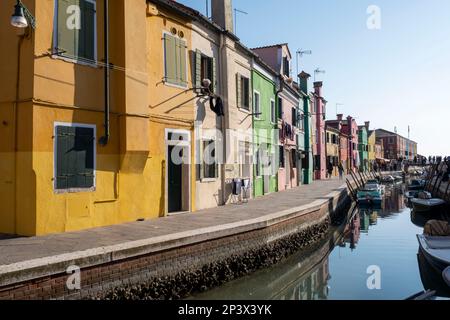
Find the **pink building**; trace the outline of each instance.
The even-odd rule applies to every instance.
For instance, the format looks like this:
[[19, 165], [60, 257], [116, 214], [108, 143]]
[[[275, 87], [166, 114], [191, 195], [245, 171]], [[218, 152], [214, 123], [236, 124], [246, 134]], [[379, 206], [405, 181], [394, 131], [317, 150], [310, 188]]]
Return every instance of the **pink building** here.
[[326, 104], [327, 102], [324, 98], [322, 92], [323, 82], [314, 82], [313, 104], [312, 117], [313, 131], [313, 144], [312, 151], [313, 149], [314, 176], [316, 180], [326, 179], [326, 141], [325, 130], [326, 108]]

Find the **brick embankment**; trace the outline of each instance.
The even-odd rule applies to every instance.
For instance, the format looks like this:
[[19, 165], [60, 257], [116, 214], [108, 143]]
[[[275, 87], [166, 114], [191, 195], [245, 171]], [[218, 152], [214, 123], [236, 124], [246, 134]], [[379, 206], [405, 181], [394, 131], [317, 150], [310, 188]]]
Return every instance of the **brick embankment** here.
[[[39, 249], [29, 254], [30, 258], [21, 257], [20, 261], [14, 261], [14, 257], [3, 256], [17, 240], [3, 240], [7, 243], [0, 242], [0, 299], [79, 299], [96, 297], [105, 298], [151, 298], [155, 299], [182, 298], [194, 291], [207, 289], [253, 271], [276, 263], [293, 253], [321, 239], [327, 232], [333, 215], [347, 205], [349, 201], [348, 192], [341, 182], [333, 181], [322, 191], [323, 184], [309, 190], [310, 197], [306, 204], [301, 191], [296, 190], [251, 203], [246, 207], [229, 207], [227, 220], [231, 223], [214, 224], [214, 218], [220, 221], [220, 210], [214, 215], [213, 211], [169, 220], [172, 224], [179, 219], [191, 219], [194, 225], [201, 225], [200, 220], [207, 221], [207, 226], [174, 233], [131, 241], [115, 238], [109, 246], [97, 247], [80, 251], [65, 249], [64, 253], [40, 257]], [[77, 290], [69, 290], [67, 284], [70, 275], [66, 271], [68, 266], [80, 266], [81, 288]], [[237, 211], [248, 210], [246, 220], [234, 221], [233, 211]], [[270, 204], [276, 199], [281, 199], [284, 205], [272, 205], [280, 211], [269, 210]], [[86, 236], [89, 232], [71, 234], [71, 239]], [[58, 235], [47, 239], [49, 245], [58, 241]], [[163, 221], [148, 222], [153, 227], [157, 224], [170, 224]], [[139, 226], [132, 224], [128, 228], [138, 230]], [[63, 249], [57, 248], [49, 251], [55, 253]], [[180, 223], [176, 227], [183, 230], [184, 224]], [[115, 228], [102, 230], [105, 234]], [[32, 245], [38, 238], [29, 240]], [[256, 208], [264, 207], [267, 211]], [[300, 206], [292, 206], [295, 202]]]

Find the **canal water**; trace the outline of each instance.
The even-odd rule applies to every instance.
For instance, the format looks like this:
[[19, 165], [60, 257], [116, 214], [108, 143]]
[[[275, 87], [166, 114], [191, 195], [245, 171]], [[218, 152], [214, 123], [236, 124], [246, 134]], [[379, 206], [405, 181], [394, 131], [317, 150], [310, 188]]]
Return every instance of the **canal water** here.
[[244, 300], [250, 299], [265, 300], [377, 300], [381, 299], [394, 300], [403, 300], [410, 296], [434, 285], [428, 274], [428, 267], [418, 254], [419, 247], [416, 235], [422, 234], [427, 218], [416, 215], [407, 207], [404, 196], [405, 188], [403, 184], [387, 188], [384, 200], [380, 210], [372, 210], [353, 208], [344, 217], [342, 224], [331, 229], [327, 238], [313, 247], [298, 253], [281, 263], [269, 269], [262, 270], [206, 292], [195, 295], [190, 299], [225, 300], [233, 299]]

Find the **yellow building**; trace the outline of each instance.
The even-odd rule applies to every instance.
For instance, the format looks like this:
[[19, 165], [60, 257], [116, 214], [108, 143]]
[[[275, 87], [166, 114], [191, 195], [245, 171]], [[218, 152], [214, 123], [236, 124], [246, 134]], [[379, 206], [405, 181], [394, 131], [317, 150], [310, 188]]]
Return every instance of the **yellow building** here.
[[376, 156], [376, 131], [372, 130], [374, 131], [369, 131], [368, 138], [368, 154], [369, 166], [369, 170], [373, 170], [377, 157]]
[[330, 126], [326, 126], [326, 155], [327, 163], [326, 161], [327, 169], [327, 174], [332, 168], [331, 176], [339, 176], [339, 166], [340, 160], [339, 155], [340, 147], [339, 149], [340, 139], [340, 131]]
[[[162, 7], [141, 0], [109, 1], [109, 62], [111, 66], [107, 82], [104, 22], [105, 16], [103, 1], [87, 0], [22, 0], [36, 19], [36, 28], [19, 29], [11, 26], [10, 21], [16, 0], [5, 0], [0, 3], [0, 46], [9, 50], [0, 50], [0, 204], [0, 233], [15, 234], [30, 236], [70, 231], [158, 217], [181, 211], [194, 211], [195, 179], [192, 150], [194, 113], [190, 60], [190, 29], [188, 19]], [[181, 164], [167, 159], [172, 152], [182, 156]], [[106, 98], [106, 83], [110, 84], [109, 105]], [[79, 4], [79, 16], [73, 6]]]

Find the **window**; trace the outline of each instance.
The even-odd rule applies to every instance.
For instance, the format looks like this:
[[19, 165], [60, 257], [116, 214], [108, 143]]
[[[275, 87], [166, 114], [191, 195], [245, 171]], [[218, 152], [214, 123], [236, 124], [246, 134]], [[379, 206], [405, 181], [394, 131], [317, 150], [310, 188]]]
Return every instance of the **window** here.
[[278, 119], [282, 119], [283, 113], [283, 100], [282, 98], [278, 98]]
[[276, 110], [275, 101], [273, 100], [271, 100], [271, 121], [272, 123], [276, 123]]
[[279, 146], [279, 166], [280, 168], [284, 168], [285, 166], [285, 159], [284, 148], [283, 146]]
[[250, 104], [251, 106], [250, 97], [251, 96], [250, 89], [250, 82], [249, 78], [243, 76], [238, 73], [236, 74], [237, 102], [237, 106], [240, 108], [250, 111]]
[[255, 175], [258, 177], [262, 176], [261, 175], [261, 153], [259, 149], [259, 147], [257, 151], [256, 152], [256, 156], [255, 154], [256, 159], [255, 170]]
[[257, 119], [261, 119], [261, 112], [260, 99], [260, 95], [259, 93], [255, 91], [254, 94], [254, 108], [255, 118]]
[[218, 168], [216, 154], [216, 144], [214, 140], [203, 140], [203, 144], [202, 174], [201, 179], [214, 179], [218, 178]]
[[319, 171], [321, 170], [321, 156], [319, 155], [315, 155], [314, 158], [314, 170]]
[[297, 162], [298, 158], [297, 154], [298, 154], [296, 150], [293, 150], [291, 154], [292, 156], [292, 168], [296, 169], [297, 167]]
[[297, 127], [297, 110], [296, 108], [292, 108], [292, 125], [295, 127]]
[[284, 57], [283, 60], [283, 73], [286, 77], [290, 77], [290, 63], [288, 57]]
[[164, 60], [165, 72], [164, 79], [165, 83], [166, 83], [183, 87], [187, 87], [187, 65], [186, 61], [187, 57], [187, 52], [186, 41], [179, 38], [171, 34], [164, 33]]
[[54, 185], [56, 191], [75, 192], [87, 190], [94, 190], [95, 186], [95, 169], [96, 143], [95, 126], [68, 124], [55, 124], [55, 140], [54, 145], [55, 151], [55, 166], [54, 170], [55, 174]]
[[[55, 7], [54, 44], [54, 54], [63, 57], [78, 61], [83, 61], [87, 63], [96, 63], [97, 47], [96, 38], [97, 40], [96, 27], [97, 22], [96, 11], [96, 0], [60, 0], [55, 2]], [[80, 10], [80, 19], [78, 25], [76, 20], [69, 19], [76, 11], [72, 10], [74, 5], [79, 6]]]
[[298, 121], [297, 125], [300, 130], [304, 130], [304, 115], [305, 114], [301, 113], [300, 112]]
[[390, 144], [394, 144], [394, 138], [393, 137], [389, 137], [389, 139], [388, 143]]
[[216, 59], [212, 57], [209, 57], [203, 54], [200, 50], [196, 50], [195, 55], [195, 88], [201, 88], [203, 80], [207, 79], [211, 80], [211, 84], [210, 89], [212, 93], [216, 92], [217, 81], [216, 70]]
[[327, 136], [326, 142], [329, 143], [330, 143], [330, 134], [328, 133], [326, 134]]

